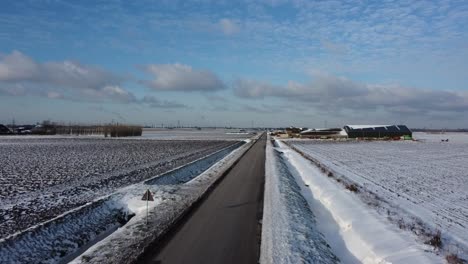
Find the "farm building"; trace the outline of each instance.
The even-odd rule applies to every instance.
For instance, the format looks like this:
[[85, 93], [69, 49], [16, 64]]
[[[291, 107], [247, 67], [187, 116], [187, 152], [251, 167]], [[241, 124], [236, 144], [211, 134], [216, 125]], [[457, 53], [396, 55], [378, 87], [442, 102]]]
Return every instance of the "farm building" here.
[[7, 127], [1, 124], [0, 125], [0, 135], [6, 135], [13, 134], [11, 130]]
[[392, 137], [390, 138], [399, 137], [404, 137], [402, 136], [410, 137], [412, 136], [412, 132], [407, 126], [403, 125], [345, 125], [344, 129], [348, 135], [349, 138], [377, 138]]
[[301, 138], [343, 138], [348, 137], [346, 133], [343, 129], [339, 128], [319, 128], [315, 129], [309, 129], [301, 132], [300, 134]]
[[1, 124], [0, 125], [0, 135], [10, 135], [14, 133], [7, 127]]
[[289, 137], [298, 137], [302, 131], [306, 130], [306, 128], [302, 128], [292, 127], [293, 126], [290, 127], [285, 129], [287, 134], [288, 134]]

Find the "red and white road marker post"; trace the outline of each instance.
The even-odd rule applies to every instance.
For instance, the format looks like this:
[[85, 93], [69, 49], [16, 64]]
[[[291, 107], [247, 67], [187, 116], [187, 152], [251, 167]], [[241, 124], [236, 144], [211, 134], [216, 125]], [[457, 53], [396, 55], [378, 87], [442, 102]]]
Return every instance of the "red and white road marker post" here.
[[146, 223], [148, 226], [148, 217], [149, 219], [148, 213], [149, 215], [148, 210], [148, 202], [150, 201], [154, 201], [154, 198], [150, 190], [148, 188], [147, 190], [144, 194], [142, 198], [143, 201], [147, 201], [147, 214]]

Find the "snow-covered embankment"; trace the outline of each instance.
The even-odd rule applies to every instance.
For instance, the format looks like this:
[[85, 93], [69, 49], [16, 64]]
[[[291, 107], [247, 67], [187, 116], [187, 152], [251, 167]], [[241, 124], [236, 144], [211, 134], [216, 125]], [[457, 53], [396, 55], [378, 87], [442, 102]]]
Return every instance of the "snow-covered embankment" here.
[[[429, 246], [418, 243], [412, 234], [401, 230], [392, 224], [383, 216], [372, 210], [363, 203], [351, 192], [345, 189], [325, 175], [309, 161], [280, 141], [276, 141], [277, 147], [267, 149], [267, 159], [274, 156], [274, 151], [280, 151], [289, 173], [294, 177], [299, 187], [298, 191], [307, 201], [308, 206], [315, 216], [316, 229], [323, 234], [333, 253], [337, 255], [343, 263], [443, 263], [443, 258], [431, 252]], [[278, 172], [281, 177], [285, 177], [285, 172], [277, 169], [273, 163], [267, 161], [267, 171], [276, 170], [273, 174]], [[275, 242], [277, 244], [289, 244], [293, 242], [282, 239]], [[272, 218], [273, 223], [263, 223], [274, 227], [275, 223], [279, 223], [278, 219]], [[262, 255], [267, 248], [262, 245]], [[267, 186], [272, 189], [276, 186]], [[282, 247], [288, 250], [286, 246]]]
[[288, 167], [287, 163], [282, 152], [273, 147], [272, 143], [268, 139], [266, 150], [264, 210], [263, 211], [261, 248], [261, 255], [260, 259], [261, 263], [339, 263], [338, 259], [332, 252], [324, 237], [316, 228], [317, 223], [315, 215], [308, 206], [307, 202], [300, 192], [300, 187], [296, 182]]
[[172, 185], [171, 177], [164, 179], [155, 179], [146, 181], [145, 186], [152, 188], [163, 185], [168, 195], [158, 200], [154, 203], [150, 203], [149, 216], [146, 218], [146, 202], [140, 201], [141, 196], [134, 195], [127, 199], [129, 207], [137, 214], [124, 226], [103, 240], [93, 246], [80, 256], [71, 262], [74, 263], [136, 263], [140, 255], [146, 250], [151, 247], [175, 224], [185, 215], [196, 202], [200, 200], [203, 196], [213, 185], [218, 180], [224, 175], [254, 143], [256, 141], [246, 140], [247, 143], [234, 150], [202, 173], [193, 178], [189, 179], [182, 175], [174, 175], [180, 179], [184, 178], [187, 180], [176, 186]]
[[134, 184], [97, 199], [78, 208], [65, 213], [55, 218], [8, 237], [0, 240], [0, 263], [66, 263], [78, 256], [90, 247], [115, 231], [119, 233], [121, 227], [127, 223], [131, 217], [136, 216], [135, 221], [146, 215], [146, 203], [141, 200], [141, 195], [146, 189], [150, 189], [154, 195], [155, 201], [150, 203], [151, 208], [164, 206], [171, 207], [173, 203], [182, 207], [187, 201], [187, 196], [194, 195], [186, 186], [188, 182], [193, 181], [204, 171], [209, 171], [217, 162], [225, 160], [242, 147], [243, 142], [238, 142], [216, 152], [162, 174], [140, 183]]

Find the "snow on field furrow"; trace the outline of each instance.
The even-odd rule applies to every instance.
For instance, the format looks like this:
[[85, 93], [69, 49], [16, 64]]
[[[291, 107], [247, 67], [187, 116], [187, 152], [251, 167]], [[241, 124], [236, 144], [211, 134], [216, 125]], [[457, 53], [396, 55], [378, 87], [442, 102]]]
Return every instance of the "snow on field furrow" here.
[[[35, 140], [24, 140], [23, 144], [15, 145], [2, 145], [1, 159], [5, 165], [1, 169], [2, 175], [6, 175], [6, 178], [21, 180], [28, 179], [27, 184], [18, 187], [31, 191], [38, 187], [42, 188], [62, 182], [68, 182], [77, 176], [84, 176], [101, 175], [113, 171], [118, 164], [121, 169], [132, 167], [152, 161], [162, 159], [167, 156], [173, 156], [197, 149], [196, 145], [207, 147], [203, 142], [191, 142], [192, 147], [182, 141], [174, 149], [174, 143], [149, 141], [122, 140], [72, 139], [42, 139], [49, 144], [44, 145], [39, 138]], [[31, 180], [38, 182], [43, 186], [35, 186], [30, 184]], [[0, 195], [4, 195], [7, 190], [1, 190]], [[21, 139], [4, 140], [7, 141], [21, 141]], [[71, 173], [67, 178], [64, 173]], [[8, 198], [13, 194], [7, 193]]]
[[325, 238], [330, 244], [333, 251], [345, 263], [387, 264], [394, 263], [443, 263], [442, 256], [434, 254], [430, 246], [421, 244], [415, 241], [415, 236], [400, 229], [387, 220], [386, 216], [369, 209], [361, 199], [352, 192], [345, 190], [341, 184], [337, 184], [333, 177], [329, 177], [314, 164], [279, 141], [277, 149], [281, 151], [291, 173], [300, 187], [300, 191], [310, 207], [317, 217], [317, 229], [324, 234]]
[[196, 129], [169, 129], [153, 128], [143, 129], [142, 139], [172, 140], [179, 140], [183, 139], [194, 140], [208, 140], [206, 139], [215, 140], [242, 140], [247, 139], [252, 137], [252, 134], [248, 133], [239, 133], [239, 129], [210, 129], [204, 128], [200, 130]]
[[468, 143], [453, 143], [449, 145], [438, 142], [346, 142], [302, 141], [288, 141], [301, 151], [319, 160], [327, 166], [368, 189], [395, 205], [412, 214], [419, 215], [421, 219], [434, 228], [442, 230], [443, 236], [455, 239], [455, 243], [467, 248], [468, 232], [466, 227], [468, 223], [468, 205], [467, 201], [468, 179]]
[[[126, 223], [128, 219], [134, 215], [140, 215], [146, 213], [146, 202], [140, 200], [143, 190], [150, 189], [154, 196], [155, 201], [150, 203], [150, 208], [157, 206], [165, 201], [169, 200], [169, 204], [173, 201], [184, 199], [179, 193], [183, 183], [195, 179], [202, 172], [208, 169], [242, 144], [242, 142], [234, 144], [163, 174], [158, 175], [147, 181], [135, 184], [122, 188], [111, 194], [79, 208], [75, 208], [54, 219], [40, 224], [0, 241], [0, 263], [66, 263], [78, 256], [95, 243], [104, 238]], [[155, 181], [156, 179], [165, 179], [165, 186]]]
[[442, 139], [443, 140], [449, 139], [449, 142], [444, 143], [453, 144], [464, 143], [468, 143], [468, 133], [455, 132], [439, 133], [414, 132], [412, 137], [423, 142], [436, 142], [440, 143]]
[[[377, 168], [376, 169], [372, 168], [357, 168], [359, 169], [348, 168], [353, 164], [349, 164], [347, 169], [355, 173], [357, 173], [361, 172], [362, 176], [362, 177], [367, 179], [372, 180], [373, 176], [371, 176], [375, 173], [382, 173], [382, 171]], [[431, 173], [431, 171], [437, 166], [432, 166], [429, 170], [425, 168], [411, 168], [411, 167], [407, 170], [418, 170], [423, 172], [423, 174], [427, 174]], [[419, 178], [413, 179], [411, 179], [411, 174], [410, 177], [404, 177], [405, 183], [411, 183], [421, 185], [421, 182], [419, 182]], [[434, 181], [435, 183], [437, 179], [425, 178], [426, 184], [432, 186], [437, 189], [437, 185], [434, 185]], [[401, 161], [397, 159], [396, 158], [397, 163], [401, 164], [401, 162], [405, 162], [406, 161]], [[444, 196], [447, 194], [443, 193], [439, 194]], [[404, 168], [409, 167], [407, 166], [409, 165], [405, 164]], [[451, 194], [449, 197], [453, 199], [454, 198]], [[443, 169], [439, 171], [445, 171], [448, 169]], [[450, 183], [451, 182], [445, 184], [450, 186]], [[401, 172], [401, 173], [405, 173], [404, 172], [406, 169]], [[459, 180], [454, 181], [459, 183]], [[452, 187], [457, 187], [455, 186], [451, 186]], [[453, 178], [455, 177], [450, 177]], [[413, 191], [415, 190], [410, 190]]]
[[54, 139], [48, 138], [22, 139], [15, 138], [6, 140], [2, 138], [0, 148], [0, 202], [0, 238], [21, 230], [56, 216], [124, 186], [141, 181], [201, 157], [235, 143], [222, 141], [185, 141], [125, 140], [87, 139]]

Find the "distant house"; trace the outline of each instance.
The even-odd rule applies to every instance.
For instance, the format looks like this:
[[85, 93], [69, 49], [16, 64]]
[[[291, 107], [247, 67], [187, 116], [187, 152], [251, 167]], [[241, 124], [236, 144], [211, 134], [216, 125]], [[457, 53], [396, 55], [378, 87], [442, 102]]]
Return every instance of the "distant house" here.
[[44, 135], [55, 135], [57, 130], [56, 125], [47, 121], [45, 121], [41, 124], [37, 125], [31, 129], [31, 133], [33, 134]]
[[343, 129], [339, 128], [314, 128], [312, 129], [308, 129], [300, 133], [301, 138], [346, 138], [347, 136], [346, 132]]
[[33, 132], [31, 131], [35, 126], [33, 125], [24, 125], [17, 127], [15, 130], [16, 133], [19, 134], [30, 134]]
[[289, 137], [298, 137], [302, 131], [306, 130], [306, 128], [303, 128], [293, 127], [292, 126], [285, 129], [285, 130]]
[[392, 138], [397, 137], [412, 137], [412, 132], [407, 126], [403, 125], [345, 125], [344, 129], [348, 135], [349, 138], [381, 138], [388, 137]]
[[0, 125], [0, 135], [10, 135], [14, 133], [7, 127], [1, 124]]

